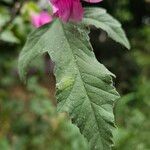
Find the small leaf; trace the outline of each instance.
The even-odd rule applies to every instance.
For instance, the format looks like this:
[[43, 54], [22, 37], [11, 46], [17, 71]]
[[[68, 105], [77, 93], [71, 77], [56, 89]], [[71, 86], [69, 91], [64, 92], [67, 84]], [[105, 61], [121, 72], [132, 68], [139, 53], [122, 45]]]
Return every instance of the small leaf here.
[[56, 88], [57, 90], [56, 96], [58, 101], [58, 112], [68, 112], [74, 123], [79, 127], [81, 132], [89, 141], [91, 150], [95, 149], [96, 150], [109, 150], [113, 144], [112, 139], [112, 130], [114, 126], [114, 122], [113, 107], [115, 101], [119, 96], [112, 84], [112, 78], [113, 74], [109, 71], [101, 64], [97, 61], [94, 54], [91, 46], [89, 42], [88, 31], [82, 27], [78, 27], [72, 23], [64, 24], [57, 20], [51, 24], [36, 30], [30, 35], [24, 48], [20, 55], [19, 64], [19, 68], [21, 77], [25, 79], [25, 70], [30, 61], [36, 57], [36, 56], [41, 55], [45, 52], [48, 52], [50, 56], [55, 63]]
[[105, 9], [101, 8], [85, 8], [85, 13], [83, 21], [84, 24], [90, 26], [88, 25], [93, 25], [98, 28], [100, 28], [105, 31], [107, 32], [108, 36], [117, 42], [118, 42], [123, 45], [128, 49], [130, 49], [130, 45], [128, 40], [125, 34], [125, 32], [124, 32], [120, 23], [110, 15], [107, 13]]
[[0, 40], [7, 42], [14, 43], [19, 43], [20, 42], [18, 38], [14, 36], [16, 35], [12, 34], [14, 33], [8, 30], [7, 30], [3, 32], [2, 32], [0, 36]]

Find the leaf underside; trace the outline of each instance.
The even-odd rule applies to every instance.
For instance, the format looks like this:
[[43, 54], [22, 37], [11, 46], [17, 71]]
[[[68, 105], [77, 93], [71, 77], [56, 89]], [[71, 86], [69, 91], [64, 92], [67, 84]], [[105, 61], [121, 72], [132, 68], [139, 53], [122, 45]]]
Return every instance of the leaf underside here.
[[21, 78], [25, 80], [26, 72], [26, 68], [34, 58], [46, 52], [50, 55], [55, 64], [55, 71], [54, 71], [56, 78], [56, 95], [58, 102], [58, 112], [65, 112], [69, 113], [72, 120], [79, 128], [81, 133], [87, 138], [90, 144], [91, 150], [110, 150], [113, 143], [112, 138], [112, 130], [114, 126], [114, 122], [113, 107], [115, 101], [119, 96], [112, 84], [112, 78], [113, 74], [109, 71], [101, 64], [97, 61], [93, 52], [91, 46], [89, 42], [88, 31], [82, 27], [78, 27], [75, 25], [70, 23], [66, 24], [61, 23], [58, 19], [52, 23], [34, 31], [29, 37], [24, 48], [21, 53], [19, 59], [19, 70]]

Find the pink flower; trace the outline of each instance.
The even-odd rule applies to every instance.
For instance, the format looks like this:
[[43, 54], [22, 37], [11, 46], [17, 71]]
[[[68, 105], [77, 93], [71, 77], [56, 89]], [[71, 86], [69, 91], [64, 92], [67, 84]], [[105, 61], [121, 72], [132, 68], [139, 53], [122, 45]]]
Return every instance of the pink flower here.
[[43, 11], [38, 14], [32, 14], [31, 19], [32, 24], [37, 28], [41, 27], [41, 26], [51, 22], [53, 20], [51, 15], [47, 14], [49, 13], [45, 11]]
[[[52, 3], [53, 10], [53, 14], [57, 16], [62, 20], [65, 22], [70, 21], [68, 20], [79, 22], [77, 21], [81, 21], [83, 17], [83, 8], [81, 3], [80, 0], [50, 0], [51, 5]], [[96, 3], [101, 1], [103, 0], [84, 0], [84, 1], [92, 3]]]

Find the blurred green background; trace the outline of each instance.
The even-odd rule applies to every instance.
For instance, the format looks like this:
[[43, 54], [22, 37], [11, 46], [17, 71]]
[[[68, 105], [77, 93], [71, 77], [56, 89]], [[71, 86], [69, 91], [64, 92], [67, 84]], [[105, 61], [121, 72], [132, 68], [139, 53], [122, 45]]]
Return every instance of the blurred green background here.
[[[1, 0], [0, 3], [0, 150], [36, 150], [34, 149], [44, 150], [48, 149], [53, 150], [87, 150], [87, 143], [79, 133], [78, 129], [71, 124], [66, 114], [62, 114], [58, 115], [55, 110], [56, 101], [54, 97], [55, 87], [55, 82], [52, 73], [53, 65], [46, 56], [34, 61], [31, 66], [28, 74], [29, 80], [25, 86], [18, 77], [17, 68], [17, 64], [19, 53], [25, 42], [28, 34], [33, 30], [30, 20], [31, 13], [38, 12], [42, 9], [49, 9], [48, 4], [45, 5], [46, 0], [39, 1], [35, 0], [18, 1], [16, 0]], [[93, 28], [90, 35], [92, 44], [94, 48], [97, 59], [104, 64], [111, 71], [116, 74], [115, 85], [121, 95], [121, 99], [117, 102], [114, 110], [116, 115], [117, 128], [114, 132], [115, 143], [114, 150], [150, 150], [150, 65], [150, 0], [103, 0], [104, 2], [94, 5], [106, 8], [108, 12], [118, 19], [122, 24], [131, 43], [131, 50], [129, 51], [124, 48], [107, 37], [106, 33]], [[7, 22], [11, 19], [16, 12], [17, 14], [11, 23]], [[14, 11], [21, 6], [21, 9], [17, 12]], [[87, 5], [87, 3], [83, 3], [83, 5]]]

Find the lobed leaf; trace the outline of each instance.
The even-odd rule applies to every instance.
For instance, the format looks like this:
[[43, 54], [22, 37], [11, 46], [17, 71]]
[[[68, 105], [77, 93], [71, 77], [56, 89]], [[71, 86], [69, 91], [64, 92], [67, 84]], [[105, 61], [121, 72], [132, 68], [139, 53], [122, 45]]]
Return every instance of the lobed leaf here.
[[102, 8], [85, 8], [85, 12], [83, 22], [84, 24], [90, 26], [88, 25], [93, 25], [98, 28], [100, 28], [105, 31], [107, 32], [108, 36], [117, 42], [118, 42], [123, 45], [128, 49], [130, 49], [130, 45], [128, 40], [123, 29], [122, 28], [121, 24], [119, 22], [106, 12], [106, 10]]
[[58, 112], [68, 112], [72, 120], [79, 128], [81, 132], [89, 141], [91, 150], [95, 149], [98, 150], [110, 150], [113, 143], [112, 138], [112, 130], [114, 126], [114, 122], [113, 107], [115, 101], [119, 96], [112, 84], [112, 78], [113, 74], [109, 71], [101, 64], [97, 61], [93, 52], [91, 46], [89, 42], [88, 31], [82, 27], [78, 27], [73, 24], [64, 24], [57, 20], [50, 24], [36, 30], [30, 35], [24, 48], [20, 55], [19, 62], [19, 66], [20, 74], [21, 78], [25, 79], [26, 69], [29, 64], [35, 57], [44, 53], [44, 52], [48, 52], [52, 59], [55, 63], [55, 72], [57, 87], [56, 91], [56, 95], [58, 102]]

